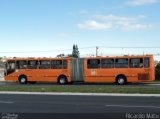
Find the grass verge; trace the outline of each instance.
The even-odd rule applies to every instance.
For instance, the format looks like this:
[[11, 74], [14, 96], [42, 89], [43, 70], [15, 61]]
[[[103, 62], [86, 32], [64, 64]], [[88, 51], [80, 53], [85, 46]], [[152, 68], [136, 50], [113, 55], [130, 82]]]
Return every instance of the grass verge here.
[[0, 91], [16, 91], [33, 92], [73, 92], [90, 93], [132, 93], [149, 94], [160, 94], [160, 88], [152, 87], [133, 87], [117, 86], [78, 86], [66, 85], [62, 86], [58, 85], [48, 86], [39, 86], [29, 85], [21, 86], [23, 85], [18, 85], [16, 86], [0, 86]]
[[155, 80], [154, 82], [160, 83], [160, 80]]

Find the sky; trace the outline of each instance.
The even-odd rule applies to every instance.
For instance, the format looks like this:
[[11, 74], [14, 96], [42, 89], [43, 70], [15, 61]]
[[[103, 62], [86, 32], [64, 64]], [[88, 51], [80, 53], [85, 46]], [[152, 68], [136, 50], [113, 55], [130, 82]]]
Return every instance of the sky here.
[[85, 56], [95, 55], [96, 51], [96, 45], [98, 48], [98, 55], [114, 55], [137, 54], [154, 54], [157, 59], [160, 59], [160, 13], [160, 0], [0, 0], [0, 57], [6, 56], [9, 57], [54, 57], [59, 54], [63, 53], [67, 55], [72, 53], [72, 48], [73, 44], [77, 44], [82, 57]]

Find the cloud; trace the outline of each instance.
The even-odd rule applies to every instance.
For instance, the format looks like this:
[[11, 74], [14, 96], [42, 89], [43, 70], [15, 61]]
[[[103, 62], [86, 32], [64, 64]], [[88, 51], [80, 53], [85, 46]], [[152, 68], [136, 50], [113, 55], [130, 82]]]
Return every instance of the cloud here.
[[105, 20], [112, 21], [133, 21], [138, 20], [144, 18], [146, 18], [146, 16], [142, 15], [140, 15], [132, 17], [126, 16], [118, 16], [116, 15], [110, 14], [108, 15], [95, 15], [94, 17], [97, 19]]
[[111, 29], [112, 27], [113, 26], [109, 23], [100, 23], [96, 21], [92, 20], [88, 20], [90, 21], [87, 21], [83, 23], [78, 24], [78, 27], [84, 29], [97, 30]]
[[157, 0], [130, 0], [126, 3], [129, 5], [137, 6], [141, 6], [147, 4], [153, 4], [159, 1]]
[[146, 30], [150, 29], [154, 27], [152, 24], [148, 23], [142, 23], [142, 21], [140, 20], [147, 18], [147, 17], [143, 15], [131, 16], [132, 17], [126, 16], [121, 16], [110, 14], [108, 15], [94, 15], [93, 18], [94, 20], [85, 21], [84, 23], [80, 23], [79, 22], [78, 27], [82, 29], [97, 30], [103, 30], [114, 29], [131, 30]]
[[114, 28], [116, 28], [126, 30], [130, 30], [143, 29], [143, 30], [152, 28], [154, 26], [150, 24], [145, 24], [141, 23], [141, 20], [147, 18], [147, 17], [143, 15], [131, 16], [119, 16], [111, 14], [109, 15], [95, 15], [95, 18], [101, 20], [103, 20], [103, 22], [110, 22], [112, 23]]
[[117, 23], [117, 27], [121, 29], [130, 31], [131, 30], [146, 30], [150, 29], [154, 27], [152, 24], [143, 24], [137, 23], [126, 21], [124, 22], [122, 21]]

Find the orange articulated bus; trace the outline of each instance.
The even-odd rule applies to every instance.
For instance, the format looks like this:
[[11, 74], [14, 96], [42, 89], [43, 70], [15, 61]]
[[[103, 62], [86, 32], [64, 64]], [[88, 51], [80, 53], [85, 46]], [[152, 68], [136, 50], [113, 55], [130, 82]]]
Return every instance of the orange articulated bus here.
[[97, 82], [101, 83], [110, 82], [115, 82], [121, 85], [125, 84], [128, 82], [138, 82], [153, 81], [154, 79], [154, 62], [153, 55], [140, 55], [142, 56], [136, 55], [138, 56], [127, 56], [101, 57], [97, 57], [75, 58], [18, 58], [8, 59], [5, 63], [6, 68], [5, 75], [5, 80], [10, 81], [18, 81], [22, 84], [26, 84], [28, 82], [34, 83], [37, 82], [57, 82], [60, 84], [65, 84], [71, 82]]

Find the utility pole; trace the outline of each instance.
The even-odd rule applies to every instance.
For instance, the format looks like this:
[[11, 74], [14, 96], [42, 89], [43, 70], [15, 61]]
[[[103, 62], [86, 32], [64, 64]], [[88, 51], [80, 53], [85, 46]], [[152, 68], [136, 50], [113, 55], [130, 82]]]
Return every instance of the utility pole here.
[[98, 46], [96, 46], [96, 58], [98, 55]]

